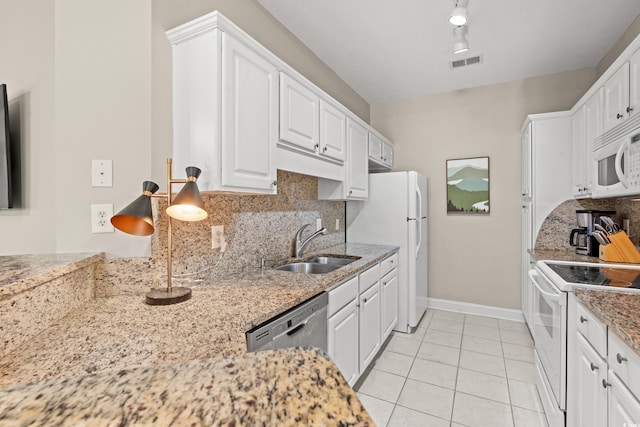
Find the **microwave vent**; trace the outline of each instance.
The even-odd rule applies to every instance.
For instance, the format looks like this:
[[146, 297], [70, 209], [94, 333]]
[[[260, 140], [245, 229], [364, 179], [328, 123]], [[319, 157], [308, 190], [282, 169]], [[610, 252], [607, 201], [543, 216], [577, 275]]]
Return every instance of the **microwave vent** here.
[[640, 114], [635, 114], [593, 140], [592, 150], [594, 151], [634, 131], [634, 129], [640, 131]]
[[479, 55], [475, 56], [458, 60], [452, 61], [450, 63], [450, 67], [451, 69], [455, 69], [481, 63], [483, 62], [483, 57]]

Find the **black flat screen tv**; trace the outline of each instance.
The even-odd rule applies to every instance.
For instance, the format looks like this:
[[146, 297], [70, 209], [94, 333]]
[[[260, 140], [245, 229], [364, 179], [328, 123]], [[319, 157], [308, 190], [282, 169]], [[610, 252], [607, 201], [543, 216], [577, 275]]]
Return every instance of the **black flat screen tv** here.
[[12, 187], [11, 176], [11, 156], [9, 122], [8, 100], [6, 84], [0, 84], [0, 209], [7, 209], [13, 207]]

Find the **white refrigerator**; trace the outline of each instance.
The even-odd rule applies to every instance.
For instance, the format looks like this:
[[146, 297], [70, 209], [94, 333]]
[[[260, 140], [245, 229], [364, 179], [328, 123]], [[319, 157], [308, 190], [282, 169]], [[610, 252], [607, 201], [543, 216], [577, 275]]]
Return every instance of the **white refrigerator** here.
[[414, 170], [401, 172], [376, 173], [369, 175], [369, 199], [365, 201], [348, 201], [346, 209], [347, 230], [346, 234], [347, 242], [399, 246], [398, 282], [399, 286], [398, 305], [398, 324], [394, 329], [401, 332], [409, 333], [417, 326], [427, 307], [428, 285], [427, 250], [427, 178]]

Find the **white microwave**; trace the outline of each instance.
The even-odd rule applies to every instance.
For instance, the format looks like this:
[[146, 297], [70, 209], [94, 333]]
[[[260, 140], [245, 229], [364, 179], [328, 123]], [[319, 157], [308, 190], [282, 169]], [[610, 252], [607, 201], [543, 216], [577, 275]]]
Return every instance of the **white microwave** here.
[[640, 195], [640, 128], [636, 128], [616, 138], [605, 138], [595, 141], [592, 159], [592, 176], [593, 184], [592, 197], [601, 198]]

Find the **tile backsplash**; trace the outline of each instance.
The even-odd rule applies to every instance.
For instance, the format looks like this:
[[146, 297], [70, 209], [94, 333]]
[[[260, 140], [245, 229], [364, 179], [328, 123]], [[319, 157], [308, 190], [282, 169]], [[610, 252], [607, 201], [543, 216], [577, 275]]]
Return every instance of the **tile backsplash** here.
[[[270, 264], [291, 257], [293, 252], [293, 242], [296, 231], [305, 224], [311, 224], [303, 234], [303, 239], [316, 230], [316, 219], [320, 218], [328, 233], [313, 240], [305, 251], [309, 252], [345, 242], [345, 203], [341, 201], [317, 201], [318, 179], [314, 177], [278, 170], [278, 195], [251, 195], [235, 193], [201, 193], [208, 215], [205, 220], [193, 223], [172, 220], [173, 269], [174, 283], [187, 282], [193, 279], [209, 279], [259, 268], [261, 258], [265, 258]], [[154, 199], [154, 217], [156, 221], [156, 230], [152, 239], [152, 266], [156, 285], [166, 280], [167, 223], [168, 216], [164, 214], [166, 200]], [[224, 225], [224, 237], [227, 244], [225, 252], [212, 248], [212, 226]], [[336, 231], [336, 219], [341, 225]]]
[[555, 208], [547, 217], [544, 221], [538, 234], [535, 244], [535, 249], [568, 249], [572, 247], [569, 244], [569, 234], [572, 229], [577, 227], [576, 210], [609, 210], [616, 211], [616, 215], [612, 218], [622, 226], [622, 219], [630, 219], [630, 224], [629, 237], [636, 246], [640, 245], [640, 201], [629, 199], [581, 199], [579, 200], [567, 200]]

